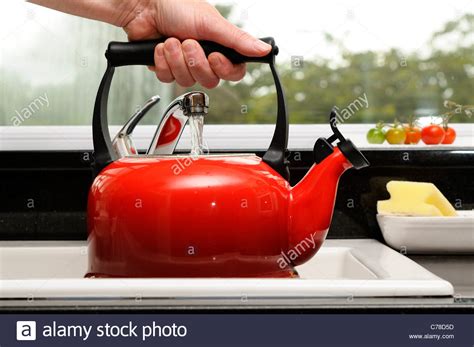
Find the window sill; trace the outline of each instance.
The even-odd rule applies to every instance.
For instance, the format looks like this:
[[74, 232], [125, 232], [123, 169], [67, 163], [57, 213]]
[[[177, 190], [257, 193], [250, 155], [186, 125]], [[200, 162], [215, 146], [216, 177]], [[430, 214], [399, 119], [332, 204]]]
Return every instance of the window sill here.
[[[23, 126], [19, 127], [0, 127], [0, 150], [4, 151], [67, 150], [92, 150], [92, 132], [90, 126]], [[273, 133], [274, 125], [206, 125], [205, 130], [205, 137], [208, 147], [212, 150], [265, 150], [269, 145]], [[428, 146], [421, 143], [417, 145], [390, 145], [386, 143], [381, 145], [370, 145], [364, 136], [371, 125], [367, 124], [352, 124], [342, 125], [340, 128], [345, 137], [350, 139], [361, 149], [416, 149], [424, 150], [431, 149], [451, 149], [459, 147], [474, 147], [474, 123], [466, 124], [450, 124], [457, 131], [457, 138], [453, 145]], [[329, 126], [324, 124], [296, 124], [290, 126], [289, 150], [305, 150], [312, 149], [315, 141], [319, 137], [328, 137], [330, 133]], [[138, 126], [134, 133], [134, 141], [139, 149], [146, 149], [156, 128], [155, 126]], [[186, 128], [177, 149], [182, 150], [189, 148], [190, 140], [189, 132]], [[110, 126], [111, 134], [117, 133], [121, 126]]]

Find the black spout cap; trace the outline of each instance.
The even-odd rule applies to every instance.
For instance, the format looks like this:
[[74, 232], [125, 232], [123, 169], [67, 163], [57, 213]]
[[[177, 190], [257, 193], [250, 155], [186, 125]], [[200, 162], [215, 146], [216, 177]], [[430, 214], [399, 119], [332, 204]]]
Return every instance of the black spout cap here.
[[323, 138], [318, 138], [313, 148], [313, 158], [315, 163], [317, 164], [321, 163], [324, 159], [333, 153], [334, 149], [330, 142], [327, 139]]
[[346, 158], [352, 165], [356, 170], [358, 170], [369, 166], [370, 164], [368, 160], [365, 157], [348, 138], [344, 141], [340, 142], [337, 146]]
[[313, 150], [313, 154], [315, 163], [318, 164], [321, 162], [327, 157], [333, 153], [334, 146], [331, 144], [338, 141], [337, 146], [342, 153], [355, 169], [361, 169], [370, 165], [369, 161], [365, 157], [350, 140], [345, 138], [337, 127], [337, 108], [333, 107], [329, 116], [329, 123], [333, 134], [327, 138], [319, 138], [315, 143]]

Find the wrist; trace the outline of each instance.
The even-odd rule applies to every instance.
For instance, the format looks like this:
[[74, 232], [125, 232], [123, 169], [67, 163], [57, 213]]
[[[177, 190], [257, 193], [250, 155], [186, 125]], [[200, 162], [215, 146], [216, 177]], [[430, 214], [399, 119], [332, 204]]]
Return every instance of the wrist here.
[[149, 4], [151, 0], [74, 0], [28, 0], [28, 2], [47, 7], [63, 12], [78, 16], [101, 21], [114, 25], [122, 27], [124, 26], [139, 14], [141, 9], [145, 8]]
[[133, 21], [146, 13], [154, 10], [152, 2], [153, 4], [160, 0], [151, 1], [153, 0], [134, 0], [130, 1], [116, 0], [111, 0], [123, 5], [119, 12], [120, 13], [115, 22], [111, 24], [124, 28], [128, 25]]
[[108, 23], [119, 27], [123, 27], [132, 20], [137, 17], [140, 12], [141, 3], [145, 2], [141, 0], [129, 0], [125, 1], [119, 0], [107, 0], [102, 2], [103, 5], [106, 6], [106, 11], [103, 12], [103, 16], [99, 20], [103, 21]]

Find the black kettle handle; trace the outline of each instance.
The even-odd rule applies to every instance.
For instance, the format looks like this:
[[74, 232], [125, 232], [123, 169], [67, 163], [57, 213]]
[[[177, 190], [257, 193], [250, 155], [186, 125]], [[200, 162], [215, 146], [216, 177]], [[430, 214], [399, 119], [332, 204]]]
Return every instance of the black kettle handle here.
[[[133, 65], [141, 65], [152, 66], [155, 64], [154, 59], [154, 52], [155, 48], [159, 43], [163, 43], [168, 38], [162, 38], [144, 41], [124, 42], [110, 42], [106, 53], [106, 57], [110, 64], [115, 67]], [[270, 53], [262, 57], [251, 57], [245, 56], [232, 49], [211, 41], [198, 41], [203, 49], [206, 56], [214, 52], [219, 52], [226, 56], [231, 62], [235, 64], [251, 62], [260, 63], [266, 63], [270, 64], [274, 62], [274, 58], [278, 53], [278, 47], [276, 46], [273, 38], [268, 37], [260, 39], [273, 47]]]
[[[141, 65], [154, 66], [154, 50], [157, 44], [163, 42], [168, 38], [161, 38], [153, 40], [128, 42], [110, 42], [105, 55], [108, 62], [107, 68], [101, 81], [94, 106], [93, 123], [94, 162], [93, 166], [94, 175], [98, 174], [102, 169], [117, 159], [116, 155], [113, 149], [108, 128], [107, 106], [110, 87], [114, 72], [116, 67], [132, 65]], [[211, 52], [219, 52], [225, 55], [229, 60], [235, 64], [249, 62], [256, 62], [269, 64], [275, 84], [277, 96], [277, 117], [275, 131], [270, 146], [262, 158], [265, 162], [286, 179], [289, 179], [289, 171], [286, 156], [289, 123], [284, 92], [278, 75], [275, 68], [275, 57], [278, 53], [278, 49], [272, 37], [260, 39], [273, 47], [270, 53], [263, 57], [250, 57], [242, 55], [234, 50], [211, 41], [199, 41], [207, 57]]]

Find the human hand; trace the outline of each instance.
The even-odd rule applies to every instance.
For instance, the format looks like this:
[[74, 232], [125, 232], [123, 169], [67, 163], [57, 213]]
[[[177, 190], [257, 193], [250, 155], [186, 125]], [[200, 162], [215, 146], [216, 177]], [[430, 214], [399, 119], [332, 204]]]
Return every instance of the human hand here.
[[211, 53], [207, 59], [202, 48], [196, 40], [207, 40], [214, 41], [235, 50], [244, 55], [257, 57], [266, 55], [270, 52], [271, 46], [253, 37], [229, 22], [211, 5], [205, 1], [199, 0], [139, 0], [129, 9], [130, 13], [121, 17], [127, 19], [122, 25], [131, 41], [155, 38], [162, 36], [170, 37], [164, 42], [157, 45], [154, 52], [155, 67], [150, 67], [161, 81], [168, 82], [175, 80], [179, 84], [185, 87], [190, 87], [197, 82], [206, 88], [215, 88], [221, 79], [235, 81], [242, 79], [246, 70], [245, 64], [234, 65], [223, 55], [219, 53]]

